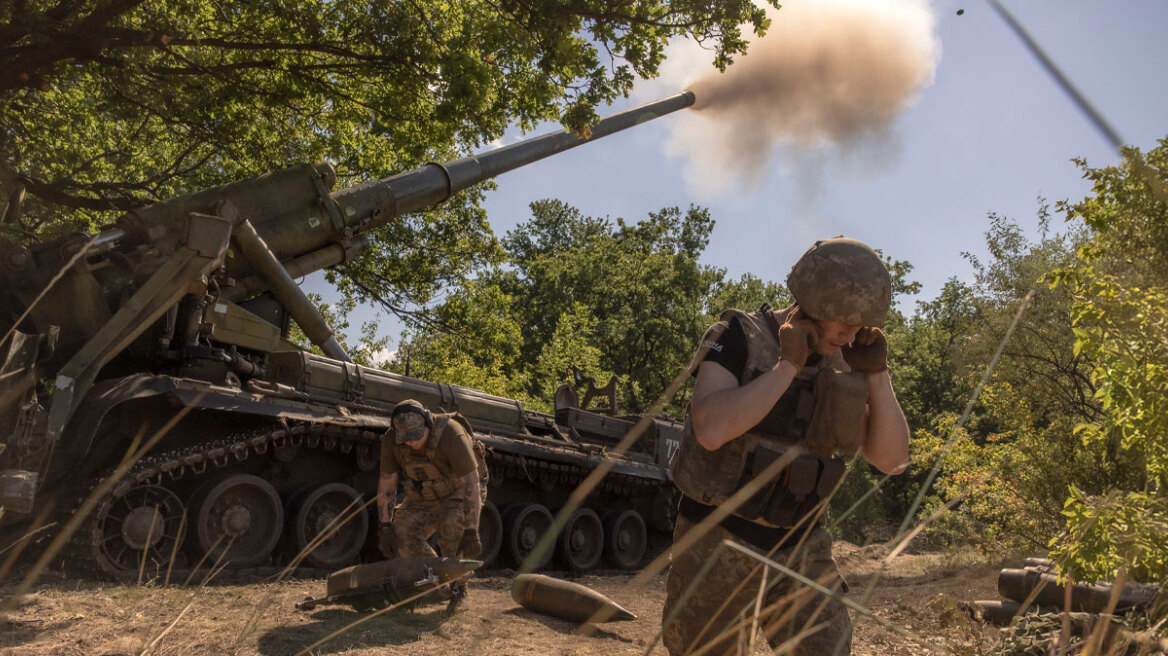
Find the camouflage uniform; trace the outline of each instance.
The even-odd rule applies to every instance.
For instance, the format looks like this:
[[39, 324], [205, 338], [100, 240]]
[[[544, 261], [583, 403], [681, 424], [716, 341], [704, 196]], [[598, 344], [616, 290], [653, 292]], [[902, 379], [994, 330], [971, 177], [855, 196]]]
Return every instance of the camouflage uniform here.
[[427, 539], [437, 531], [439, 550], [444, 557], [457, 557], [459, 544], [467, 523], [465, 515], [465, 499], [460, 496], [456, 498], [451, 496], [441, 500], [428, 501], [417, 497], [408, 496], [397, 509], [393, 525], [397, 538], [400, 557], [419, 556], [437, 556]]
[[459, 484], [462, 478], [478, 469], [472, 438], [460, 423], [451, 419], [452, 415], [433, 416], [430, 441], [424, 451], [415, 453], [407, 445], [397, 443], [391, 430], [383, 440], [381, 468], [383, 473], [399, 473], [406, 491], [405, 500], [396, 509], [392, 526], [396, 537], [398, 556], [437, 556], [427, 540], [437, 531], [439, 551], [443, 557], [459, 557], [459, 545], [469, 521], [465, 489]]
[[[748, 556], [724, 545], [703, 578], [698, 579], [701, 571], [723, 540], [729, 540], [764, 554], [718, 525], [700, 537], [692, 547], [681, 553], [674, 553], [667, 584], [667, 597], [663, 611], [664, 625], [663, 641], [671, 656], [678, 656], [702, 649], [712, 656], [749, 653], [745, 647], [753, 636], [754, 608], [763, 574], [767, 572], [770, 589], [764, 596], [757, 624], [773, 650], [805, 629], [817, 628], [815, 632], [802, 638], [791, 654], [849, 654], [851, 622], [846, 606], [759, 563]], [[846, 589], [846, 585], [831, 555], [831, 539], [827, 531], [816, 526], [808, 532], [804, 541], [777, 550], [768, 558], [795, 570], [831, 589]], [[694, 525], [684, 517], [678, 517], [674, 541], [679, 542]], [[842, 638], [843, 645], [835, 651]]]

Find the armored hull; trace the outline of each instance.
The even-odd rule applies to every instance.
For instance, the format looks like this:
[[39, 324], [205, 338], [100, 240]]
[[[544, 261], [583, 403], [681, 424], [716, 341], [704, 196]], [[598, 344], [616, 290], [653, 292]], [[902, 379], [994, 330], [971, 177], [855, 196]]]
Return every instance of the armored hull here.
[[[83, 467], [54, 477], [59, 487], [44, 497], [75, 510], [93, 495], [98, 505], [72, 541], [68, 561], [114, 577], [181, 576], [194, 569], [274, 569], [291, 565], [328, 571], [376, 558], [374, 505], [381, 439], [394, 403], [416, 397], [435, 410], [462, 411], [486, 447], [490, 483], [480, 528], [486, 566], [540, 569], [551, 567], [583, 571], [598, 567], [636, 568], [645, 555], [651, 533], [671, 531], [675, 489], [668, 476], [667, 460], [680, 439], [681, 425], [665, 419], [618, 418], [567, 407], [556, 416], [525, 410], [519, 402], [452, 385], [437, 384], [296, 351], [278, 354], [269, 361], [270, 379], [228, 386], [172, 376], [140, 375], [121, 378], [80, 408], [84, 421], [75, 424], [64, 444], [89, 446], [88, 453], [105, 462], [116, 462], [135, 438], [158, 442], [125, 473]], [[599, 468], [605, 472], [581, 506], [570, 514], [551, 550], [535, 550], [576, 487]], [[642, 433], [631, 450], [617, 455], [612, 448], [632, 429]]]

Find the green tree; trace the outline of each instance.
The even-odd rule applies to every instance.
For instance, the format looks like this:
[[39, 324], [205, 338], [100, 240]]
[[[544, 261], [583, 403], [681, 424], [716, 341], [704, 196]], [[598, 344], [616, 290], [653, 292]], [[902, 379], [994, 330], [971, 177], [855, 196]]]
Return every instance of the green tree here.
[[[1033, 550], [1049, 543], [1079, 578], [1113, 578], [1121, 569], [1143, 579], [1168, 576], [1168, 552], [1162, 539], [1168, 520], [1168, 409], [1164, 401], [1168, 387], [1168, 293], [1163, 280], [1168, 268], [1168, 191], [1168, 150], [1163, 142], [1145, 158], [1133, 150], [1127, 151], [1122, 166], [1091, 168], [1079, 162], [1094, 185], [1092, 194], [1078, 203], [1059, 202], [1071, 230], [1062, 236], [1048, 233], [1046, 206], [1039, 211], [1042, 240], [1030, 243], [1013, 223], [993, 215], [987, 238], [992, 260], [977, 263], [971, 320], [956, 344], [954, 361], [971, 383], [1007, 331], [1025, 294], [1034, 292], [970, 423], [958, 431], [951, 415], [913, 446], [935, 458], [948, 437], [955, 436], [951, 451], [945, 454], [936, 488], [939, 502], [960, 503], [946, 521], [991, 547]], [[917, 467], [931, 467], [932, 458], [920, 458]]]
[[1122, 570], [1138, 578], [1168, 580], [1168, 546], [1163, 538], [1168, 527], [1168, 283], [1168, 138], [1144, 156], [1133, 148], [1125, 151], [1122, 165], [1092, 169], [1080, 161], [1094, 193], [1079, 203], [1065, 205], [1068, 220], [1085, 224], [1091, 240], [1079, 249], [1077, 261], [1051, 278], [1073, 295], [1074, 350], [1096, 363], [1090, 375], [1100, 415], [1075, 427], [1084, 447], [1100, 451], [1106, 456], [1099, 465], [1108, 478], [1108, 488], [1101, 492], [1075, 486], [1066, 502], [1067, 533], [1054, 542], [1055, 554], [1069, 559], [1070, 568], [1083, 578], [1113, 578]]
[[979, 317], [961, 350], [960, 365], [973, 380], [979, 376], [1006, 335], [1024, 298], [1030, 293], [1034, 294], [1022, 315], [995, 371], [994, 381], [1001, 381], [1027, 394], [1040, 422], [1063, 416], [1091, 418], [1099, 411], [1092, 399], [1094, 391], [1090, 378], [1091, 362], [1081, 353], [1073, 349], [1073, 336], [1070, 332], [1072, 298], [1067, 290], [1050, 286], [1043, 281], [1050, 272], [1074, 263], [1076, 250], [1084, 238], [1080, 229], [1058, 234], [1049, 229], [1049, 207], [1042, 201], [1037, 216], [1040, 239], [1033, 242], [1027, 239], [1017, 223], [993, 213], [989, 215], [990, 227], [986, 233], [986, 244], [992, 259], [985, 263], [971, 255], [966, 256], [974, 266], [976, 305]]
[[[597, 107], [627, 93], [637, 78], [655, 76], [669, 39], [685, 36], [709, 45], [714, 66], [724, 66], [747, 46], [742, 30], [764, 31], [768, 23], [762, 5], [748, 0], [637, 0], [618, 4], [559, 0], [553, 2], [308, 0], [302, 2], [115, 0], [85, 2], [19, 0], [0, 4], [0, 239], [29, 241], [105, 224], [121, 212], [180, 194], [299, 163], [327, 160], [338, 169], [342, 185], [461, 155], [500, 136], [510, 124], [529, 128], [549, 118], [583, 131]], [[376, 250], [332, 276], [344, 292], [399, 313], [432, 300], [442, 285], [499, 255], [478, 203], [482, 191], [472, 190], [435, 209], [384, 228]]]
[[[978, 541], [984, 549], [1007, 551], [1040, 549], [1062, 522], [1061, 509], [1070, 485], [1079, 484], [1096, 491], [1104, 488], [1106, 479], [1097, 473], [1101, 452], [1083, 448], [1073, 434], [1073, 426], [1096, 415], [1089, 375], [1093, 363], [1072, 349], [1070, 294], [1041, 282], [1048, 273], [1071, 262], [1082, 235], [1075, 229], [1065, 234], [1050, 232], [1048, 207], [1043, 202], [1038, 211], [1039, 240], [1030, 241], [1016, 222], [991, 213], [985, 242], [991, 257], [985, 262], [968, 254], [976, 277], [970, 288], [952, 281], [932, 304], [925, 304], [913, 327], [924, 339], [913, 352], [914, 366], [907, 367], [919, 385], [905, 407], [911, 413], [935, 413], [914, 445], [914, 479], [930, 469], [940, 455], [945, 454], [929, 513], [942, 503], [957, 503], [954, 513], [938, 524], [933, 537]], [[980, 398], [960, 430], [955, 423], [1012, 326], [1014, 330]], [[1021, 314], [1019, 310], [1029, 293], [1031, 297]], [[951, 449], [944, 452], [941, 447], [952, 439]]]
[[958, 375], [957, 350], [971, 330], [977, 315], [972, 289], [956, 279], [949, 279], [935, 299], [918, 303], [915, 313], [897, 330], [890, 331], [890, 368], [901, 405], [910, 426], [916, 429], [935, 430], [945, 414], [958, 414], [968, 398], [972, 386]]
[[[622, 376], [621, 397], [626, 410], [637, 412], [647, 408], [689, 362], [696, 338], [710, 321], [704, 302], [725, 272], [697, 263], [714, 223], [705, 209], [691, 208], [683, 214], [679, 208], [664, 209], [637, 223], [591, 219], [554, 200], [532, 204], [533, 219], [508, 234], [503, 245], [515, 255], [511, 260], [515, 274], [502, 280], [515, 296], [525, 330], [526, 359], [531, 362], [550, 340], [562, 316], [582, 304], [595, 320], [592, 340], [601, 353], [600, 367]], [[566, 230], [575, 237], [571, 240], [560, 239]], [[557, 227], [574, 223], [572, 228]]]
[[533, 408], [551, 412], [557, 388], [561, 382], [573, 382], [578, 371], [582, 377], [592, 378], [596, 386], [604, 386], [615, 374], [602, 366], [603, 354], [595, 342], [597, 320], [586, 305], [577, 302], [569, 311], [561, 314], [550, 340], [544, 345], [531, 369], [531, 388]]
[[461, 385], [491, 393], [518, 399], [530, 403], [527, 391], [528, 371], [521, 357], [524, 329], [515, 312], [515, 299], [496, 285], [484, 280], [469, 280], [463, 282], [434, 309], [436, 324], [419, 324], [405, 333], [391, 367], [396, 371], [428, 380]]
[[[535, 407], [549, 407], [554, 390], [577, 370], [603, 385], [611, 375], [618, 377], [620, 410], [630, 413], [646, 410], [677, 375], [686, 372], [698, 338], [727, 301], [747, 301], [755, 307], [769, 292], [782, 299], [778, 286], [749, 277], [726, 283], [724, 271], [699, 263], [714, 224], [706, 209], [665, 208], [636, 223], [590, 217], [559, 201], [544, 200], [532, 204], [532, 217], [501, 240], [508, 254], [504, 265], [484, 271], [473, 283], [467, 283], [440, 306], [441, 326], [422, 326], [409, 337], [409, 352], [434, 351], [426, 358], [451, 357], [439, 354], [457, 345], [442, 333], [484, 335], [474, 343], [459, 346], [488, 349], [492, 360], [507, 363], [503, 370], [525, 385], [525, 394], [514, 394], [531, 400]], [[509, 304], [490, 307], [495, 323], [466, 324], [473, 321], [461, 300], [468, 293], [509, 298]], [[679, 415], [684, 408], [684, 395], [668, 400], [668, 411]], [[486, 338], [488, 332], [506, 329], [506, 337]], [[442, 380], [466, 384], [463, 377]]]

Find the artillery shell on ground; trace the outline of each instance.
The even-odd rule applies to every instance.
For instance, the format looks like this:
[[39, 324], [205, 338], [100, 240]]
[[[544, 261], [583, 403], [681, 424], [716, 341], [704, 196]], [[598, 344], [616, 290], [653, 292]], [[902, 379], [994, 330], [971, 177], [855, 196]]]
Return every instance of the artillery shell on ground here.
[[1026, 569], [1045, 572], [1056, 572], [1056, 565], [1053, 561], [1048, 559], [1034, 557], [1036, 558], [1028, 558], [1023, 561], [1023, 568]]
[[[1066, 607], [1067, 586], [1054, 574], [1028, 569], [1004, 569], [999, 572], [998, 583], [999, 594], [1004, 598], [1019, 602], [1030, 601], [1037, 604], [1057, 608]], [[1120, 612], [1149, 605], [1157, 595], [1158, 588], [1148, 585], [1128, 584], [1116, 592], [1112, 584], [1102, 583], [1097, 584], [1075, 583], [1071, 585], [1069, 610], [1081, 612], [1100, 613], [1107, 610], [1113, 594], [1117, 595], [1115, 609]]]
[[481, 566], [482, 561], [434, 557], [409, 557], [347, 567], [333, 573], [327, 578], [326, 596], [319, 598], [310, 597], [296, 604], [298, 610], [313, 610], [317, 605], [346, 604], [359, 611], [373, 610], [409, 600], [420, 601], [428, 592], [432, 592], [444, 585], [461, 578]]
[[616, 603], [606, 596], [583, 585], [539, 574], [522, 574], [515, 577], [511, 587], [512, 599], [526, 609], [578, 623], [594, 623], [635, 620], [637, 616]]

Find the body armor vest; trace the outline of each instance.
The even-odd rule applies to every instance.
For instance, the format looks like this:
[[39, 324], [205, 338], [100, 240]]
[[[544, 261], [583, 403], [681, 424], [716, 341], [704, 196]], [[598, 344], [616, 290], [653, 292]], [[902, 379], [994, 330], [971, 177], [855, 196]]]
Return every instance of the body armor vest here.
[[405, 444], [395, 444], [397, 461], [406, 480], [406, 495], [429, 501], [444, 499], [454, 493], [455, 489], [448, 472], [443, 472], [436, 464], [435, 454], [448, 426], [449, 415], [435, 415], [433, 419], [425, 448], [418, 453]]
[[[778, 527], [791, 526], [832, 492], [844, 472], [844, 462], [832, 457], [836, 449], [852, 455], [858, 450], [868, 391], [866, 374], [849, 371], [842, 359], [813, 356], [766, 416], [753, 429], [712, 451], [697, 442], [688, 410], [681, 447], [670, 465], [675, 482], [684, 495], [706, 506], [717, 506], [765, 472], [776, 473], [768, 480], [757, 480], [758, 490], [733, 513], [761, 524]], [[728, 309], [706, 333], [694, 364], [700, 363], [710, 345], [716, 342], [732, 319], [737, 319], [745, 335], [746, 360], [738, 381], [741, 387], [774, 368], [781, 356], [777, 330], [786, 311], [775, 312], [765, 305], [753, 314]], [[789, 464], [774, 465], [780, 458]]]
[[475, 439], [473, 429], [467, 420], [460, 413], [433, 414], [429, 437], [423, 451], [415, 452], [406, 444], [394, 444], [395, 454], [404, 477], [409, 480], [406, 484], [406, 496], [415, 496], [423, 500], [431, 501], [462, 494], [462, 490], [456, 485], [450, 472], [443, 472], [435, 463], [438, 446], [452, 421], [460, 425], [470, 438], [480, 483], [480, 494], [482, 502], [486, 500], [489, 475], [485, 460], [486, 453], [481, 441]]

